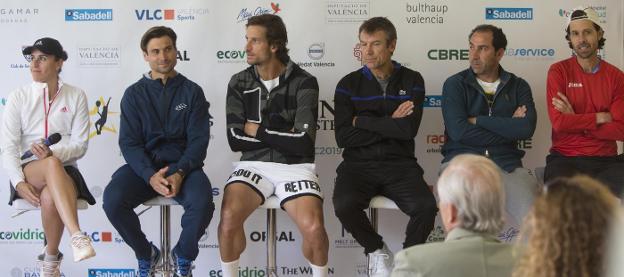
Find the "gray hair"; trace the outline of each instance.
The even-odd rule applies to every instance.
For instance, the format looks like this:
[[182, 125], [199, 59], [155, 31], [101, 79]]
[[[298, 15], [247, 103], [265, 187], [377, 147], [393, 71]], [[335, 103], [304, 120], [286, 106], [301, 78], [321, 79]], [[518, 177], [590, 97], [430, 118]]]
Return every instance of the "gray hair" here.
[[453, 158], [438, 180], [437, 186], [440, 203], [447, 203], [452, 204], [458, 209], [458, 219], [460, 227], [471, 231], [483, 233], [495, 234], [503, 228], [504, 224], [505, 195], [499, 168], [492, 161], [485, 157], [471, 154], [463, 154]]

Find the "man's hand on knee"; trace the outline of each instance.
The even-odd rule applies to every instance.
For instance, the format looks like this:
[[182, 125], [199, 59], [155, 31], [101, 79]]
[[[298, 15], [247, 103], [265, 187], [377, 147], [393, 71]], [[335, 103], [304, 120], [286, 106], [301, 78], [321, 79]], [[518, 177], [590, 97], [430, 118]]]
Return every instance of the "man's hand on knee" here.
[[166, 178], [170, 187], [170, 194], [164, 196], [168, 197], [173, 197], [177, 195], [181, 189], [183, 177], [178, 173], [174, 173]]
[[149, 182], [152, 188], [158, 193], [166, 197], [171, 194], [171, 188], [168, 180], [164, 177], [165, 173], [168, 169], [168, 167], [164, 167], [158, 171], [152, 176], [151, 175], [150, 180]]

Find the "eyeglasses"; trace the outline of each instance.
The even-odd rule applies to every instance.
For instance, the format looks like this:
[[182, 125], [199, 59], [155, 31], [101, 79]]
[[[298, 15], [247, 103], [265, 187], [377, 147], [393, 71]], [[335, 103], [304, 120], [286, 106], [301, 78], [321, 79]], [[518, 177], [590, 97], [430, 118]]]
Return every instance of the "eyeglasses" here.
[[29, 62], [38, 62], [42, 63], [46, 62], [49, 58], [49, 56], [45, 55], [40, 55], [36, 56], [32, 55], [24, 55], [25, 59]]

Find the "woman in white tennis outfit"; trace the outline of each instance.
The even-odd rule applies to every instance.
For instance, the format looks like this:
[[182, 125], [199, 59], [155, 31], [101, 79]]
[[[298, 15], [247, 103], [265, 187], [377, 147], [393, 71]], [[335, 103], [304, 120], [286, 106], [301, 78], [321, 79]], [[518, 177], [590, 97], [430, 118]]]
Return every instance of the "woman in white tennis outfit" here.
[[[87, 100], [84, 91], [62, 82], [59, 76], [63, 63], [67, 58], [67, 54], [57, 40], [50, 38], [42, 38], [22, 51], [29, 63], [33, 82], [14, 91], [9, 95], [2, 117], [0, 144], [4, 169], [11, 181], [11, 194], [10, 205], [17, 198], [21, 198], [41, 208], [42, 224], [47, 244], [38, 259], [41, 265], [41, 276], [52, 277], [60, 276], [59, 266], [63, 256], [58, 247], [65, 227], [71, 236], [71, 245], [75, 262], [96, 256], [89, 237], [80, 231], [77, 215], [77, 198], [81, 198], [93, 205], [95, 201], [76, 166], [76, 161], [86, 154], [88, 143], [89, 122]], [[60, 134], [61, 138], [59, 142], [49, 147], [42, 140], [56, 133]], [[28, 150], [33, 154], [30, 158], [19, 157]]]

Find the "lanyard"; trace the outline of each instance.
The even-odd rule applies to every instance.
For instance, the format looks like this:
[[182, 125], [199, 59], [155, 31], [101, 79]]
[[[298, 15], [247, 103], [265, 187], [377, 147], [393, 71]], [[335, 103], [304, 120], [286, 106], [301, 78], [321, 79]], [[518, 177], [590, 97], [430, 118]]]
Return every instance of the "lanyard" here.
[[44, 125], [45, 123], [44, 130], [44, 138], [48, 138], [48, 119], [51, 108], [53, 103], [56, 98], [60, 93], [61, 89], [60, 85], [56, 93], [53, 98], [49, 101], [46, 99], [50, 97], [46, 97], [48, 91], [47, 88], [44, 88], [43, 98], [44, 118]]

